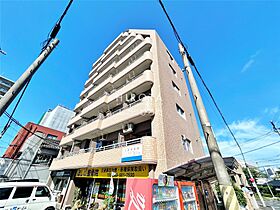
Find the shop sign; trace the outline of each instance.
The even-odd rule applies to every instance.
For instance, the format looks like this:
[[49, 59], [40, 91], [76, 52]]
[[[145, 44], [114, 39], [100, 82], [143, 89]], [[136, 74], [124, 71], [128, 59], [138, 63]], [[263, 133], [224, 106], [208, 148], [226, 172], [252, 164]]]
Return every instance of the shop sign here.
[[53, 171], [51, 174], [52, 177], [69, 177], [71, 172], [69, 171]]
[[160, 174], [158, 178], [158, 186], [162, 186], [173, 187], [174, 185], [174, 178], [173, 176], [169, 176], [165, 174]]
[[150, 179], [127, 179], [126, 185], [125, 204], [125, 210], [139, 210], [152, 209], [152, 189], [151, 191], [152, 180]]
[[122, 157], [121, 162], [137, 161], [141, 161], [142, 159], [142, 144], [135, 144], [137, 145], [132, 145], [125, 147], [122, 148]]
[[78, 169], [76, 175], [77, 178], [111, 178], [112, 171], [114, 174], [113, 178], [127, 178], [132, 177], [137, 178], [135, 177], [142, 178], [146, 178], [148, 177], [149, 169], [148, 165], [134, 165], [132, 166], [119, 166], [115, 167], [95, 168], [86, 168]]

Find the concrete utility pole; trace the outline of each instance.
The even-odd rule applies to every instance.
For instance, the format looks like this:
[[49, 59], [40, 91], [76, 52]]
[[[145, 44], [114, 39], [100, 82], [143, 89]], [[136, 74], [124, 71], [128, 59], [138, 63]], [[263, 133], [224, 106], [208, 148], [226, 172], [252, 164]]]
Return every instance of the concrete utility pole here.
[[219, 184], [220, 189], [225, 207], [228, 210], [239, 210], [240, 208], [237, 198], [228, 173], [222, 157], [216, 140], [205, 108], [193, 74], [189, 64], [189, 62], [183, 47], [179, 42], [179, 50], [183, 60], [184, 65], [184, 69], [186, 70], [189, 82], [194, 99], [195, 104], [197, 109], [200, 121], [209, 151]]
[[261, 202], [264, 208], [265, 206], [266, 208], [266, 205], [262, 196], [260, 192], [253, 176], [249, 167], [245, 161], [245, 165], [249, 174], [249, 175], [252, 180], [252, 184], [253, 186], [256, 190], [260, 200], [261, 200]]
[[41, 65], [53, 50], [57, 45], [60, 41], [58, 39], [54, 39], [49, 45], [39, 56], [28, 68], [14, 84], [8, 91], [0, 101], [0, 118], [2, 115], [6, 110], [7, 109], [14, 99], [23, 88], [25, 85], [31, 78], [36, 72]]

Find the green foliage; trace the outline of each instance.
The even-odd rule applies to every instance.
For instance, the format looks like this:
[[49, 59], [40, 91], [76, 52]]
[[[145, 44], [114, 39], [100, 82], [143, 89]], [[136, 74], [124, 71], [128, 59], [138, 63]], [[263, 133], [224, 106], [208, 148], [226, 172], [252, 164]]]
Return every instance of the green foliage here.
[[[254, 178], [254, 179], [259, 178], [266, 178], [266, 174], [253, 168], [250, 168], [251, 173]], [[251, 182], [249, 181], [250, 177], [249, 173], [247, 169], [248, 168], [243, 168], [243, 171], [246, 177], [246, 179], [247, 179], [250, 186], [253, 186]]]
[[[245, 207], [247, 205], [247, 201], [244, 195], [242, 190], [235, 186], [235, 184], [233, 184], [234, 189], [237, 197], [237, 199], [240, 205]], [[216, 183], [215, 188], [218, 194], [219, 199], [223, 201], [222, 196], [218, 183], [217, 185]]]
[[[270, 190], [269, 190], [268, 186], [264, 185], [262, 186], [258, 186], [259, 189], [262, 195], [266, 197], [272, 197]], [[271, 186], [270, 187], [275, 197], [280, 197], [280, 192], [275, 190], [275, 188]]]
[[111, 195], [110, 195], [106, 192], [102, 194], [106, 195], [105, 196], [105, 198], [103, 202], [106, 207], [106, 209], [113, 209], [114, 205], [115, 197]]
[[247, 201], [244, 195], [243, 191], [234, 185], [233, 185], [237, 198], [238, 201], [241, 206], [245, 207], [247, 205]]

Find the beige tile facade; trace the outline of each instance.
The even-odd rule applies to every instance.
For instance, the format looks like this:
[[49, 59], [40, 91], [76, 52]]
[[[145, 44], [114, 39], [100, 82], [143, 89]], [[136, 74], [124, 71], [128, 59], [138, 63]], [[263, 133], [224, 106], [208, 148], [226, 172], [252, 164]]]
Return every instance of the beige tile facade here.
[[[101, 57], [93, 64], [84, 88], [80, 95], [80, 100], [75, 107], [76, 116], [72, 118], [68, 124], [70, 131], [61, 141], [61, 152], [59, 157], [54, 160], [50, 168], [51, 171], [91, 167], [101, 167], [116, 166], [126, 164], [141, 164], [146, 163], [152, 166], [150, 176], [156, 177], [162, 172], [171, 167], [203, 155], [203, 149], [195, 116], [190, 97], [182, 71], [158, 35], [155, 30], [129, 30], [119, 35], [105, 50]], [[121, 162], [122, 151], [130, 143], [135, 145], [139, 144], [142, 148], [142, 161]], [[132, 132], [125, 131], [127, 125], [132, 125]], [[95, 146], [102, 143], [101, 147]]]

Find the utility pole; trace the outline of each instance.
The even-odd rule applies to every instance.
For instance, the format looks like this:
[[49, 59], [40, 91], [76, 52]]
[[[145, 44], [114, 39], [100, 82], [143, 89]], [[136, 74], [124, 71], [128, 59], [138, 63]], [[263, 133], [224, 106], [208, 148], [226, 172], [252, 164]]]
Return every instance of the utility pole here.
[[[265, 168], [264, 166], [263, 168], [266, 174], [267, 178], [266, 184], [274, 200], [275, 197], [268, 183], [269, 177], [269, 175], [266, 169]], [[258, 166], [258, 162], [256, 162], [256, 163], [258, 167], [258, 168], [262, 169]]]
[[183, 60], [184, 65], [184, 69], [187, 73], [188, 79], [194, 99], [195, 104], [196, 106], [200, 121], [209, 151], [219, 184], [220, 189], [225, 207], [228, 210], [239, 210], [240, 208], [237, 198], [228, 173], [223, 159], [222, 157], [216, 140], [205, 108], [193, 74], [189, 64], [189, 61], [186, 55], [186, 53], [182, 45], [179, 42], [179, 50]]
[[57, 45], [60, 41], [58, 39], [54, 39], [39, 56], [27, 69], [21, 76], [8, 91], [0, 101], [0, 118], [2, 115], [6, 110], [12, 102], [14, 99], [36, 72], [41, 65], [46, 59]]

